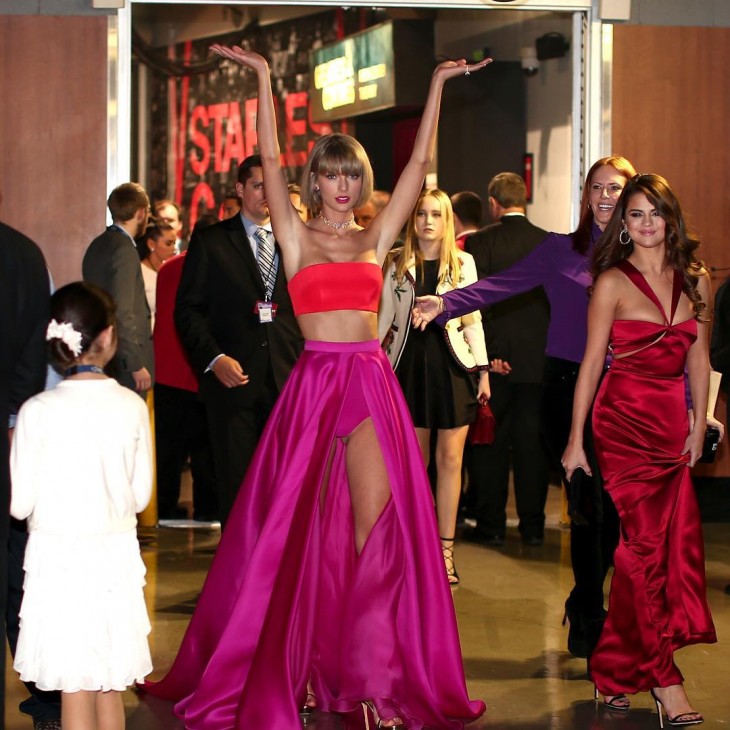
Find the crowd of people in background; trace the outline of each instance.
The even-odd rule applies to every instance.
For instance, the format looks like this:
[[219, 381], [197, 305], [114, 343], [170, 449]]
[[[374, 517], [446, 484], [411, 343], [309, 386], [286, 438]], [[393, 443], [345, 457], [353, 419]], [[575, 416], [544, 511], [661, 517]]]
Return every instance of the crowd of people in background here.
[[[23, 384], [4, 387], [1, 415], [14, 428], [12, 515], [29, 523], [23, 625], [8, 628], [16, 668], [32, 693], [24, 709], [49, 730], [90, 717], [98, 727], [123, 728], [120, 692], [151, 669], [134, 517], [151, 499], [153, 437], [159, 522], [183, 518], [222, 525], [222, 543], [173, 672], [149, 691], [179, 701], [178, 711], [193, 727], [219, 700], [228, 710], [276, 725], [276, 711], [258, 701], [262, 692], [281, 705], [282, 722], [317, 707], [399, 728], [413, 718], [475, 718], [485, 709], [466, 696], [448, 586], [460, 583], [454, 554], [459, 514], [473, 519], [462, 538], [497, 549], [507, 538], [506, 503], [512, 474], [520, 540], [537, 550], [545, 540], [545, 509], [551, 473], [566, 487], [575, 586], [565, 602], [569, 652], [584, 659], [607, 708], [628, 712], [631, 694], [648, 690], [674, 726], [703, 722], [688, 700], [673, 652], [687, 644], [717, 640], [706, 600], [699, 515], [687, 468], [700, 458], [707, 425], [724, 429], [706, 410], [711, 300], [708, 279], [672, 187], [657, 175], [641, 175], [620, 155], [598, 159], [586, 176], [577, 230], [569, 234], [546, 232], [526, 218], [526, 184], [514, 171], [485, 180], [486, 206], [476, 192], [421, 188], [433, 147], [441, 88], [448, 79], [486, 66], [447, 62], [436, 70], [413, 155], [392, 193], [374, 189], [368, 157], [355, 140], [342, 134], [323, 137], [311, 151], [301, 186], [283, 179], [266, 63], [255, 53], [217, 46], [217, 52], [259, 74], [259, 153], [243, 160], [219, 210], [200, 216], [187, 240], [183, 209], [172, 199], [153, 202], [138, 183], [120, 184], [107, 199], [112, 222], [83, 255], [83, 279], [52, 294], [47, 272], [33, 243], [2, 225], [0, 235], [18, 249], [15, 301], [28, 301], [24, 341], [2, 330], [5, 360], [28, 361]], [[265, 643], [268, 652], [210, 688], [190, 646], [214, 624], [219, 639], [231, 624], [240, 630], [235, 645], [242, 655]], [[387, 671], [404, 646], [418, 667], [430, 666], [429, 647], [414, 647], [403, 620], [439, 636], [452, 671], [436, 690], [407, 667], [409, 697]], [[47, 490], [49, 444], [74, 456], [74, 472], [62, 476], [77, 500], [92, 501], [100, 529], [90, 536], [75, 518], [73, 499], [62, 503]], [[74, 567], [66, 578], [86, 591], [88, 612], [74, 614], [72, 600], [49, 607], [60, 577], [37, 566], [64, 559]], [[329, 627], [352, 620], [357, 640], [335, 647], [314, 626], [313, 594], [330, 597]], [[497, 419], [493, 443], [468, 445], [467, 432], [486, 403]], [[63, 382], [43, 394], [46, 339]], [[351, 583], [298, 581], [316, 563]], [[261, 570], [293, 550], [302, 558], [269, 580]], [[232, 645], [214, 645], [205, 664], [226, 667]], [[181, 478], [188, 467], [192, 478], [192, 508], [181, 503]], [[84, 675], [102, 635], [113, 638], [91, 674]], [[713, 335], [713, 358], [723, 370], [726, 334]], [[297, 636], [297, 652], [276, 644], [281, 625]], [[659, 404], [675, 413], [665, 430], [649, 414]], [[366, 608], [357, 583], [366, 573], [368, 590], [383, 598]], [[47, 635], [63, 624], [74, 645], [67, 646]], [[293, 687], [262, 685], [282, 673], [295, 678]], [[95, 557], [102, 550], [116, 561], [107, 575]], [[609, 609], [604, 607], [604, 580], [614, 564]], [[262, 604], [263, 593], [287, 597], [277, 609]], [[441, 549], [435, 562], [429, 535], [431, 520]], [[281, 518], [278, 529], [264, 519], [272, 508]], [[239, 592], [225, 595], [233, 571]], [[256, 631], [239, 626], [244, 610]], [[442, 706], [439, 694], [452, 694], [452, 708]], [[134, 607], [120, 618], [119, 603]], [[104, 496], [90, 496], [101, 482]], [[154, 411], [154, 435], [146, 406]]]

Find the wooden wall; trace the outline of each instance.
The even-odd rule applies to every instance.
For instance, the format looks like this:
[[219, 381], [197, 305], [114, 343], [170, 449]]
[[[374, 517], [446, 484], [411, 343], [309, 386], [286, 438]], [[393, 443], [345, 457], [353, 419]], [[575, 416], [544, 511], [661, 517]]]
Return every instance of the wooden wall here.
[[[667, 178], [677, 193], [690, 223], [701, 239], [700, 255], [708, 267], [730, 268], [730, 248], [727, 229], [730, 210], [730, 85], [727, 81], [727, 70], [730, 66], [730, 28], [688, 27], [659, 27], [639, 25], [616, 25], [614, 30], [613, 101], [612, 106], [612, 151], [627, 156], [639, 172], [656, 172]], [[716, 465], [699, 467], [695, 472], [704, 476], [730, 476], [730, 450], [726, 441], [721, 447]], [[714, 290], [730, 271], [713, 272]], [[717, 408], [716, 415], [724, 422], [726, 415], [724, 403]]]
[[0, 219], [31, 237], [42, 248], [57, 286], [81, 278], [81, 257], [90, 241], [104, 229], [106, 217], [107, 91], [107, 17], [71, 17], [0, 15], [0, 98], [3, 104], [0, 119]]
[[[727, 132], [730, 115], [730, 86], [727, 82], [727, 70], [730, 66], [730, 28], [627, 26], [614, 27], [614, 48], [612, 126], [613, 151], [629, 158], [639, 172], [656, 172], [667, 178], [677, 192], [686, 214], [702, 241], [701, 256], [709, 266], [730, 267], [730, 247], [727, 242], [730, 178], [730, 137]], [[726, 274], [720, 273], [716, 277], [721, 281]]]

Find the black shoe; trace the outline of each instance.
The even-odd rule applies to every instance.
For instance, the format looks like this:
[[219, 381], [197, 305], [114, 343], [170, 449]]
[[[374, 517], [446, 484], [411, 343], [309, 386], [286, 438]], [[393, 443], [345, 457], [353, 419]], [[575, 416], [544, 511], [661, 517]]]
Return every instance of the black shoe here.
[[177, 506], [171, 510], [165, 512], [161, 512], [157, 515], [159, 520], [183, 520], [188, 519], [188, 510], [183, 507], [177, 507]]
[[588, 618], [583, 614], [573, 608], [568, 597], [565, 604], [565, 611], [562, 623], [564, 627], [568, 622], [569, 628], [567, 647], [569, 653], [576, 657], [589, 659], [599, 640], [603, 627], [606, 614], [605, 609], [599, 618]]
[[208, 522], [212, 523], [215, 522], [219, 522], [219, 517], [211, 513], [207, 513], [203, 512], [199, 513], [198, 512], [194, 512], [193, 520], [197, 522]]
[[42, 719], [40, 720], [34, 720], [34, 730], [62, 730], [61, 719]]
[[496, 533], [492, 533], [476, 527], [471, 530], [464, 531], [462, 538], [466, 541], [492, 547], [498, 547], [504, 545], [504, 535]]
[[542, 546], [544, 542], [544, 537], [539, 535], [523, 535], [521, 539], [524, 544], [528, 546]]

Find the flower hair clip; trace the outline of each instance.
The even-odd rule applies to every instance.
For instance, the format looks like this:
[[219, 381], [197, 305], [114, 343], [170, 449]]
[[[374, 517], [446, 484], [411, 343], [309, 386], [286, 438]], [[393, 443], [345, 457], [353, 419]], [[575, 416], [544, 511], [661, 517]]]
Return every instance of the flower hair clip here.
[[81, 354], [82, 348], [82, 333], [76, 331], [71, 323], [67, 322], [59, 323], [53, 318], [48, 325], [46, 336], [46, 340], [59, 339], [66, 344], [73, 355], [77, 357]]

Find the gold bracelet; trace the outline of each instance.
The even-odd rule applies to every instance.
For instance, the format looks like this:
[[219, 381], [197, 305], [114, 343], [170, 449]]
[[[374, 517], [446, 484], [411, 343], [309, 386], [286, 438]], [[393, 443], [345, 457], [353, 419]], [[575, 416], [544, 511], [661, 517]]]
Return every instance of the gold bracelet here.
[[438, 307], [438, 312], [439, 314], [443, 313], [444, 309], [444, 301], [442, 297], [438, 295], [437, 294], [438, 302], [439, 302]]

